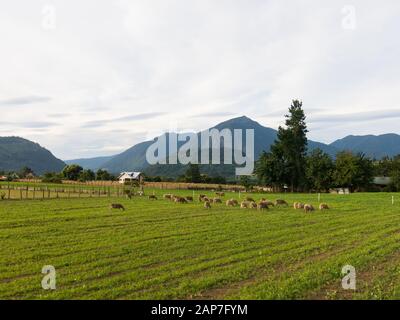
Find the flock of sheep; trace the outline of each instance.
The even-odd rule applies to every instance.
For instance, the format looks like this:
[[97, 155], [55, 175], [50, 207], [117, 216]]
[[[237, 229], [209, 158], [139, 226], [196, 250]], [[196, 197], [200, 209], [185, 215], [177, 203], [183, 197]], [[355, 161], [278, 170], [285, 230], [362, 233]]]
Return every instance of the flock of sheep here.
[[[289, 205], [285, 200], [279, 199], [274, 202], [263, 198], [257, 203], [254, 199], [250, 197], [246, 197], [246, 199], [240, 203], [235, 199], [230, 199], [225, 201], [226, 206], [230, 207], [234, 207], [239, 206], [243, 209], [250, 209], [267, 210], [271, 207], [285, 206], [288, 207]], [[217, 197], [210, 198], [203, 194], [201, 194], [197, 197], [200, 203], [201, 201], [206, 209], [211, 209], [212, 204], [222, 204], [223, 202], [221, 198], [226, 195], [222, 192], [216, 192]], [[188, 196], [184, 197], [171, 194], [165, 194], [162, 198], [172, 201], [176, 203], [187, 203], [195, 201], [192, 196]], [[307, 213], [310, 212], [315, 211], [315, 208], [310, 204], [306, 204], [295, 202], [293, 206], [294, 209], [303, 210]], [[319, 207], [320, 210], [325, 210], [329, 209], [329, 205], [322, 203]], [[149, 199], [157, 200], [157, 197], [153, 195], [154, 196], [149, 196]]]
[[[235, 199], [230, 199], [225, 201], [226, 206], [231, 207], [236, 207], [240, 206], [241, 209], [250, 209], [267, 210], [271, 207], [276, 207], [283, 206], [288, 207], [289, 205], [285, 200], [279, 199], [274, 202], [263, 198], [257, 203], [254, 199], [250, 197], [246, 197], [246, 199], [240, 203]], [[223, 202], [221, 198], [226, 195], [222, 192], [216, 192], [216, 197], [210, 198], [203, 194], [201, 194], [197, 197], [199, 202], [203, 203], [204, 208], [211, 210], [212, 204], [222, 204]], [[193, 202], [195, 199], [191, 196], [179, 196], [171, 194], [164, 194], [163, 198], [174, 202], [183, 204]], [[293, 205], [294, 209], [299, 210], [303, 210], [308, 213], [316, 210], [311, 204], [304, 204], [296, 201]], [[118, 209], [125, 210], [124, 206], [120, 204], [111, 204], [109, 209]], [[327, 204], [323, 203], [319, 205], [319, 210], [328, 210], [329, 206]], [[150, 200], [158, 200], [157, 195], [149, 195], [148, 198]]]

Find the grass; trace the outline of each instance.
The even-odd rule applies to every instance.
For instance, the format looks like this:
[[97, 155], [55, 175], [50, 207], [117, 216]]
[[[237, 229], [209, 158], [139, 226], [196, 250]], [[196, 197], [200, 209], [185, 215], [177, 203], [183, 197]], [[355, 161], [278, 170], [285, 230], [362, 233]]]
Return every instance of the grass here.
[[[132, 200], [100, 198], [0, 201], [0, 299], [355, 299], [400, 299], [400, 203], [391, 204], [392, 194], [377, 194], [322, 195], [322, 200], [333, 208], [328, 211], [309, 214], [289, 208], [275, 208], [266, 212], [215, 205], [208, 211], [198, 203], [180, 205], [164, 200], [151, 201], [146, 198], [137, 197]], [[349, 263], [357, 269], [357, 290], [352, 292], [341, 289], [341, 268]], [[53, 265], [57, 272], [57, 289], [49, 292], [41, 288], [43, 265]], [[268, 195], [271, 200], [282, 198], [289, 202], [300, 201], [318, 205], [317, 196], [312, 194]], [[108, 207], [113, 200], [126, 206], [126, 211], [110, 211]], [[192, 191], [175, 190], [175, 194], [192, 195]], [[238, 194], [227, 194], [225, 198], [238, 197]], [[258, 199], [266, 196], [254, 194], [253, 198]], [[159, 197], [163, 190], [154, 190]]]

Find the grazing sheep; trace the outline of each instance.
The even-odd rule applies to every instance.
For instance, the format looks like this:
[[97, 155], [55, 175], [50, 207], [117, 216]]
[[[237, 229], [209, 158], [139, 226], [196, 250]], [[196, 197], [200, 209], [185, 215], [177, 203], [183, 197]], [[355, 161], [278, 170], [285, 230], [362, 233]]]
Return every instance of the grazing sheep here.
[[205, 201], [204, 204], [204, 208], [209, 209], [211, 209], [211, 205], [209, 201]]
[[295, 202], [294, 205], [294, 209], [304, 209], [304, 204], [297, 202]]
[[266, 200], [262, 200], [260, 201], [266, 203], [269, 207], [272, 206], [270, 207], [275, 207], [275, 205], [272, 201]]
[[267, 210], [269, 209], [267, 204], [268, 203], [264, 202], [261, 201], [258, 205], [258, 207], [257, 205], [258, 210]]
[[278, 206], [282, 206], [280, 205], [287, 206], [288, 206], [288, 204], [285, 200], [279, 199], [275, 201], [275, 205]]
[[110, 206], [110, 210], [113, 209], [120, 209], [124, 211], [125, 211], [125, 209], [123, 205], [121, 204], [111, 204]]
[[186, 196], [185, 199], [190, 202], [193, 202], [193, 197], [191, 196]]
[[313, 206], [309, 204], [305, 204], [304, 206], [304, 210], [306, 213], [311, 212], [315, 210]]
[[222, 202], [223, 201], [219, 198], [214, 198], [213, 201], [214, 204], [221, 204]]
[[163, 197], [165, 199], [171, 200], [173, 197], [173, 195], [171, 194], [164, 194]]
[[249, 197], [246, 197], [246, 201], [251, 202], [255, 202], [253, 198]]
[[320, 203], [319, 210], [329, 210], [329, 206], [327, 204], [323, 203], [321, 205]]
[[238, 205], [238, 202], [236, 200], [232, 199], [226, 201], [226, 206], [230, 206], [233, 207]]
[[207, 195], [200, 194], [198, 197], [199, 202], [202, 202], [206, 196]]
[[257, 209], [257, 203], [255, 202], [250, 202], [249, 207], [249, 208], [253, 209]]
[[240, 207], [240, 208], [245, 209], [247, 209], [249, 207], [249, 203], [250, 202], [245, 201], [241, 202]]
[[148, 198], [150, 200], [158, 200], [157, 196], [153, 195], [149, 195]]
[[181, 197], [175, 197], [174, 202], [177, 203], [187, 203], [187, 200], [185, 198]]

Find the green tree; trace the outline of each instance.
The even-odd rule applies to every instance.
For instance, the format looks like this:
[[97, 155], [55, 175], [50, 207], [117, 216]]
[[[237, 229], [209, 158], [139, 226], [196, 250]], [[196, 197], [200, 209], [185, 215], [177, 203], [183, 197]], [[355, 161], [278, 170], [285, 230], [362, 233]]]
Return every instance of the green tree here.
[[190, 163], [188, 168], [185, 174], [185, 181], [187, 182], [196, 183], [200, 183], [201, 181], [201, 176], [199, 166], [198, 164], [192, 164]]
[[79, 177], [78, 180], [83, 182], [90, 181], [94, 181], [96, 177], [94, 172], [92, 170], [88, 169], [87, 170], [83, 170], [79, 173]]
[[56, 183], [61, 184], [62, 182], [62, 176], [61, 174], [48, 172], [49, 173], [45, 173], [42, 178], [42, 182], [47, 183]]
[[35, 175], [34, 171], [30, 168], [25, 166], [26, 167], [23, 167], [19, 173], [19, 175], [21, 178], [25, 178], [29, 175], [31, 175], [29, 174]]
[[102, 169], [98, 169], [96, 173], [96, 180], [103, 181], [110, 181], [115, 180], [115, 177], [108, 172], [109, 171]]
[[79, 178], [80, 174], [83, 170], [83, 168], [82, 167], [78, 165], [72, 164], [73, 165], [68, 165], [63, 169], [61, 173], [63, 177], [64, 178], [68, 180], [77, 181]]
[[374, 176], [374, 169], [373, 162], [364, 155], [365, 154], [360, 153], [356, 155], [348, 151], [344, 151], [337, 154], [335, 165], [334, 176], [334, 180], [335, 184], [339, 187], [347, 187], [353, 191], [359, 189], [364, 189], [368, 188], [371, 184]]
[[309, 186], [312, 189], [319, 192], [322, 191], [327, 191], [332, 185], [333, 179], [332, 175], [333, 175], [334, 164], [333, 161], [329, 155], [325, 153], [320, 149], [316, 149], [306, 158], [307, 164], [306, 171], [306, 175]]
[[279, 127], [277, 136], [277, 140], [271, 148], [271, 151], [275, 159], [279, 159], [284, 165], [284, 170], [281, 170], [281, 184], [286, 184], [290, 186], [292, 191], [301, 191], [306, 185], [306, 177], [305, 173], [306, 169], [307, 141], [307, 134], [306, 117], [302, 107], [302, 102], [294, 99], [291, 106], [289, 109], [289, 114], [286, 115], [285, 127]]
[[274, 151], [268, 153], [264, 151], [256, 162], [254, 171], [260, 183], [272, 187], [276, 192], [282, 189], [284, 184], [287, 179], [287, 174], [285, 162], [282, 152], [278, 146], [275, 146]]

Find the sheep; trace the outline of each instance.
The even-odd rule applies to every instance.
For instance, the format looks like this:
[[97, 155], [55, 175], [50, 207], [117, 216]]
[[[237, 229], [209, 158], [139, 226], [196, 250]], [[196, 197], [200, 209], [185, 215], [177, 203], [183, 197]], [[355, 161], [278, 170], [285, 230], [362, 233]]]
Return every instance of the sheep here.
[[249, 207], [249, 208], [253, 209], [257, 209], [257, 203], [255, 202], [250, 202]]
[[319, 210], [329, 210], [329, 206], [327, 204], [323, 203], [321, 205], [320, 203]]
[[181, 197], [175, 197], [174, 202], [177, 203], [187, 203], [187, 200], [185, 198]]
[[250, 202], [245, 201], [241, 202], [240, 207], [240, 208], [245, 209], [247, 209], [249, 207], [249, 203]]
[[202, 202], [206, 196], [207, 195], [200, 194], [198, 197], [199, 202]]
[[120, 210], [125, 211], [125, 209], [123, 205], [121, 204], [111, 204], [110, 206], [110, 210], [113, 209], [122, 209]]
[[261, 202], [263, 202], [267, 204], [268, 206], [275, 207], [275, 205], [272, 201], [266, 200], [261, 199]]
[[264, 202], [261, 201], [258, 205], [258, 207], [257, 205], [258, 210], [267, 210], [269, 209], [267, 204], [268, 203]]
[[299, 202], [295, 202], [294, 205], [294, 209], [304, 209], [304, 204], [303, 204]]
[[158, 200], [157, 196], [153, 195], [149, 195], [148, 198], [150, 200]]
[[214, 204], [218, 204], [216, 203], [221, 204], [222, 202], [223, 201], [219, 198], [214, 198], [213, 201]]
[[238, 205], [238, 202], [236, 200], [232, 199], [226, 201], [226, 206], [230, 206], [233, 207]]
[[225, 193], [223, 192], [216, 192], [215, 194], [220, 197], [224, 197], [225, 195]]
[[193, 202], [193, 197], [191, 196], [186, 196], [185, 199], [189, 202]]
[[304, 206], [304, 210], [306, 213], [311, 212], [315, 210], [313, 206], [309, 204], [305, 204]]
[[173, 195], [171, 194], [164, 194], [163, 197], [164, 199], [171, 200], [173, 197]]
[[205, 201], [204, 204], [204, 208], [209, 209], [211, 209], [211, 205], [209, 201]]
[[275, 205], [278, 206], [282, 205], [287, 206], [288, 206], [288, 204], [285, 200], [279, 199], [275, 201]]

